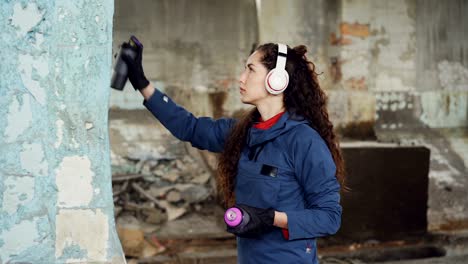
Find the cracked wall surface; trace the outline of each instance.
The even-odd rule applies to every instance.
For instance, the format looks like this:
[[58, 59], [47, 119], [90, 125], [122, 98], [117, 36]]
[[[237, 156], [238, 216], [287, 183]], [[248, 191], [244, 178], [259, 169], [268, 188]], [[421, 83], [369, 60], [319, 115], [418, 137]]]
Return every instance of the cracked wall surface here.
[[126, 263], [115, 229], [113, 210], [108, 132], [107, 128], [110, 67], [111, 63], [113, 1], [68, 1], [38, 0], [34, 1], [6, 1], [0, 7], [0, 36], [1, 42], [0, 57], [3, 61], [0, 67], [0, 106], [0, 175], [0, 263]]

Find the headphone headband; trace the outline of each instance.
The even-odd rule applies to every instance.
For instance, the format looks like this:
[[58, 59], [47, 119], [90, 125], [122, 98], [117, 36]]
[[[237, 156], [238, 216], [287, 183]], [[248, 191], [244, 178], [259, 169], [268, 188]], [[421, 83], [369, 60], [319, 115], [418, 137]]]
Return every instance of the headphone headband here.
[[279, 43], [278, 44], [278, 54], [277, 58], [276, 67], [274, 68], [278, 68], [285, 69], [286, 64], [287, 52], [287, 47], [285, 44]]

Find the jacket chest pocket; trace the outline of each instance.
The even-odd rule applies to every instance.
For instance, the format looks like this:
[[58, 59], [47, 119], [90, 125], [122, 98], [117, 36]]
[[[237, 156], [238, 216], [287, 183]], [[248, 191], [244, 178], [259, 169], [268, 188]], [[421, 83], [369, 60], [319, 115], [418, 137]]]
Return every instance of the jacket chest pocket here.
[[236, 203], [243, 204], [260, 208], [275, 208], [277, 205], [278, 195], [280, 188], [280, 182], [273, 168], [264, 167], [264, 165], [248, 161], [240, 161], [236, 181], [235, 196], [236, 194]]

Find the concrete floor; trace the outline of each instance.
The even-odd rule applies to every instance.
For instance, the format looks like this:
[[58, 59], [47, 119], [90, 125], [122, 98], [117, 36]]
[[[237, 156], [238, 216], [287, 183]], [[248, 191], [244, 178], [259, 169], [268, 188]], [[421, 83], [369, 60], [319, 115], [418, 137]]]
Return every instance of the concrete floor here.
[[[453, 232], [435, 233], [429, 233], [423, 236], [403, 237], [397, 240], [385, 241], [369, 240], [363, 243], [332, 244], [326, 239], [318, 239], [320, 263], [329, 264], [367, 264], [374, 263], [397, 264], [421, 264], [425, 263], [438, 264], [468, 264], [468, 230], [458, 230]], [[188, 216], [168, 223], [146, 238], [156, 237], [167, 249], [164, 253], [151, 258], [130, 260], [132, 264], [166, 263], [221, 263], [225, 264], [236, 263], [237, 259], [235, 238], [224, 231], [223, 223], [217, 222], [218, 217], [192, 214]]]

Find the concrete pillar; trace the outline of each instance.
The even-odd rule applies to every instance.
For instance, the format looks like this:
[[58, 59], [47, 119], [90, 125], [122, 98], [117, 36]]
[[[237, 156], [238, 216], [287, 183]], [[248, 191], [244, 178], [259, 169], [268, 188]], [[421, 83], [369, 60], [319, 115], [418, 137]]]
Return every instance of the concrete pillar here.
[[111, 61], [113, 1], [80, 0], [70, 1], [38, 0], [34, 1], [13, 1], [3, 2], [0, 9], [1, 66], [0, 73], [0, 161], [0, 263], [126, 263], [114, 225], [107, 118]]

